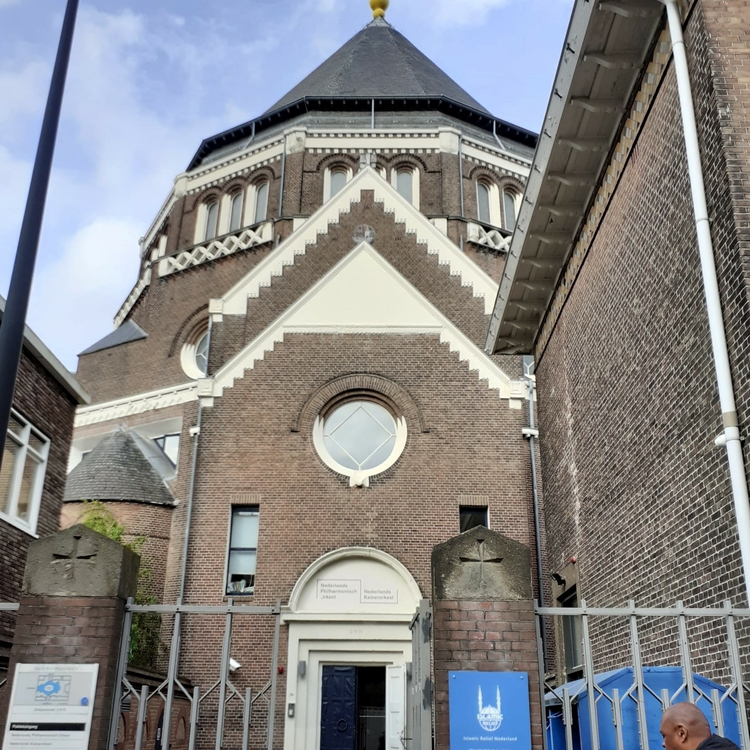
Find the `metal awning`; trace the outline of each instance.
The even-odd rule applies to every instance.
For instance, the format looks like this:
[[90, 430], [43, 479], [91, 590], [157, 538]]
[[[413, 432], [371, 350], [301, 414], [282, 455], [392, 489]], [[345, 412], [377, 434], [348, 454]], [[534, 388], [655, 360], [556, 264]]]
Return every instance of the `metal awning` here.
[[663, 22], [664, 6], [657, 0], [576, 0], [566, 40], [514, 236], [512, 240], [488, 335], [486, 349], [492, 353], [531, 353], [560, 277], [585, 219], [587, 210], [605, 169], [635, 88], [649, 59], [655, 36]]

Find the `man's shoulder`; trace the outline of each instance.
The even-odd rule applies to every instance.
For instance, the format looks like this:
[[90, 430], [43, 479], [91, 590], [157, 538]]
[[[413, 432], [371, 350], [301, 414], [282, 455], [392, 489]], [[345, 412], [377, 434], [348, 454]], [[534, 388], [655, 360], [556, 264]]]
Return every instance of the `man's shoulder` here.
[[716, 735], [712, 735], [705, 740], [698, 746], [697, 750], [739, 750], [738, 746], [730, 740]]

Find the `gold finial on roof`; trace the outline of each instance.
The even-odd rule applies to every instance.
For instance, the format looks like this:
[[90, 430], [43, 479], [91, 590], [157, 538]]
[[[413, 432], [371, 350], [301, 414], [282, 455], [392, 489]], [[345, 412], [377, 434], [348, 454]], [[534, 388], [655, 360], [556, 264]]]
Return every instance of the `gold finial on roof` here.
[[384, 17], [385, 13], [389, 6], [389, 0], [370, 0], [370, 6], [373, 11], [373, 17], [376, 18]]

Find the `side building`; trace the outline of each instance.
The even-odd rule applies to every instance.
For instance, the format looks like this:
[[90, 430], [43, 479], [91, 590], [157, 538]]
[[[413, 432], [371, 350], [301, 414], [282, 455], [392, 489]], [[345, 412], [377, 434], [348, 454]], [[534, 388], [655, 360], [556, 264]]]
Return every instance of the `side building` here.
[[[59, 530], [62, 505], [76, 408], [88, 404], [90, 399], [79, 383], [30, 328], [26, 327], [9, 428], [4, 443], [3, 461], [0, 478], [0, 602], [15, 603], [19, 601], [28, 546], [35, 538], [52, 534]], [[0, 613], [0, 683], [4, 677], [14, 633], [14, 616]], [[0, 326], [6, 301], [0, 296]]]
[[[749, 531], [738, 524], [726, 451], [718, 437], [738, 423], [741, 435], [747, 433], [750, 392], [747, 347], [750, 336], [747, 211], [748, 139], [747, 56], [736, 52], [747, 44], [750, 15], [746, 5], [708, 0], [670, 3], [671, 25], [663, 3], [590, 3], [576, 2], [552, 98], [503, 277], [486, 347], [493, 354], [533, 353], [536, 358], [549, 575], [554, 575], [556, 604], [620, 607], [632, 599], [640, 607], [688, 606], [721, 608], [727, 599], [737, 607], [748, 606], [739, 539]], [[722, 415], [692, 196], [674, 45], [683, 33], [705, 185], [737, 412]], [[696, 669], [720, 670], [726, 668], [726, 622], [690, 620], [697, 636], [693, 653]], [[659, 629], [643, 644], [652, 663], [681, 663], [677, 641]], [[581, 643], [570, 637], [566, 657], [556, 667], [562, 679], [580, 675]], [[604, 667], [616, 665], [620, 640], [609, 638], [599, 644]], [[712, 642], [699, 629], [706, 628], [717, 636]]]

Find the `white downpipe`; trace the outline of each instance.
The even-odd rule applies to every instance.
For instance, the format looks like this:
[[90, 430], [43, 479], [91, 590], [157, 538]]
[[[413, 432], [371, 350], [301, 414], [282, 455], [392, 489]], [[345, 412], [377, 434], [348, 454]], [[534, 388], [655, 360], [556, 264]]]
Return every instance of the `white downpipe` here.
[[720, 299], [706, 197], [694, 106], [680, 13], [675, 0], [662, 0], [666, 6], [678, 86], [697, 234], [712, 345], [724, 430], [715, 442], [726, 446], [747, 596], [750, 603], [750, 506], [746, 473], [740, 437], [724, 322]]

